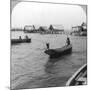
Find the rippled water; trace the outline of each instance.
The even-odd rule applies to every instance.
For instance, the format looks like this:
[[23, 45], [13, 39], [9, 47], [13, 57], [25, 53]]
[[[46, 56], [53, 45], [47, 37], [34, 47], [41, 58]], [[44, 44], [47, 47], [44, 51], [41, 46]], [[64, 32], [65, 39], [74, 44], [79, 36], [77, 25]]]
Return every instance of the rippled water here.
[[[27, 43], [16, 45], [11, 46], [11, 88], [15, 89], [24, 88], [38, 88], [62, 86], [65, 86], [66, 81], [71, 77], [74, 72], [78, 70], [82, 65], [86, 63], [86, 44], [87, 38], [85, 37], [74, 36], [70, 36], [70, 39], [73, 47], [73, 51], [72, 54], [64, 56], [61, 57], [56, 59], [57, 62], [52, 63], [48, 62], [50, 61], [49, 56], [44, 53], [44, 51], [46, 48], [46, 42], [49, 42], [50, 44], [50, 48], [56, 48], [61, 47], [65, 45], [66, 37], [67, 37], [66, 35], [54, 34], [43, 35], [37, 34], [27, 34], [32, 40], [32, 42], [31, 43]], [[11, 32], [11, 38], [18, 38], [20, 34], [21, 35], [23, 39], [24, 38], [26, 34], [22, 32]]]

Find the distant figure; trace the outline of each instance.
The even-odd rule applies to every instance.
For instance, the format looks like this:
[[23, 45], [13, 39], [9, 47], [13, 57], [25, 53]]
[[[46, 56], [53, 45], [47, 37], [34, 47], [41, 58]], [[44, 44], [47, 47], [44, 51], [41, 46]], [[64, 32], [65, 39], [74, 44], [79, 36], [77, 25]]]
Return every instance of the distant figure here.
[[69, 37], [67, 37], [66, 44], [69, 45], [70, 45], [70, 41]]
[[46, 43], [47, 49], [49, 49], [49, 43]]
[[20, 41], [22, 39], [20, 35], [19, 37]]
[[25, 38], [28, 39], [28, 36], [26, 34]]

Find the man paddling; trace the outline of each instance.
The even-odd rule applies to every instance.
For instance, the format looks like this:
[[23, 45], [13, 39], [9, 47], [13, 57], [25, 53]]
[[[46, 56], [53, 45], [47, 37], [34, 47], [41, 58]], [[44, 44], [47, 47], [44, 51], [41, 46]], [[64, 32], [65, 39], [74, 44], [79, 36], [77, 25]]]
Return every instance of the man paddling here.
[[49, 49], [49, 43], [46, 43], [47, 49]]
[[28, 39], [28, 36], [26, 34], [25, 38]]
[[20, 35], [19, 37], [20, 41], [22, 39]]
[[69, 45], [70, 45], [70, 41], [69, 37], [67, 37], [66, 44]]

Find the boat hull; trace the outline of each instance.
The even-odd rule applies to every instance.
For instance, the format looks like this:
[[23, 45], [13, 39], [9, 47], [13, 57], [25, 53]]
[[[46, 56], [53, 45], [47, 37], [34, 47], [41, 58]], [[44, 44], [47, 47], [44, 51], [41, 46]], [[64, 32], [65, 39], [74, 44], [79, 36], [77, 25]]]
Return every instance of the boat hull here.
[[87, 83], [87, 64], [85, 64], [75, 72], [72, 76], [73, 77], [69, 77], [71, 78], [67, 81], [66, 86], [71, 86], [82, 85], [86, 85]]
[[11, 42], [12, 46], [14, 44], [26, 43], [30, 43], [31, 41], [31, 39], [12, 39]]
[[69, 46], [65, 46], [61, 48], [53, 49], [49, 49], [44, 52], [49, 55], [51, 59], [52, 58], [57, 58], [64, 55], [69, 54], [72, 52], [72, 45], [67, 45]]

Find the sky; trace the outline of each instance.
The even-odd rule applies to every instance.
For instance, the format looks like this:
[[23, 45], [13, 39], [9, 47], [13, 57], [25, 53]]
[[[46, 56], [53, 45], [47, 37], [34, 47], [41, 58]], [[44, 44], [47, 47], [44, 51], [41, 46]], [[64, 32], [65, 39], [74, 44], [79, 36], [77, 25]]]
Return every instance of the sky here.
[[86, 22], [86, 14], [80, 6], [76, 5], [59, 4], [41, 3], [37, 3], [27, 2], [22, 2], [18, 4], [13, 8], [13, 10], [11, 16], [11, 27], [14, 28], [22, 28], [26, 25], [47, 26], [51, 25], [49, 24], [56, 25], [60, 25], [64, 26], [64, 29], [69, 30], [70, 30], [72, 26], [76, 26], [81, 24], [82, 22]]

